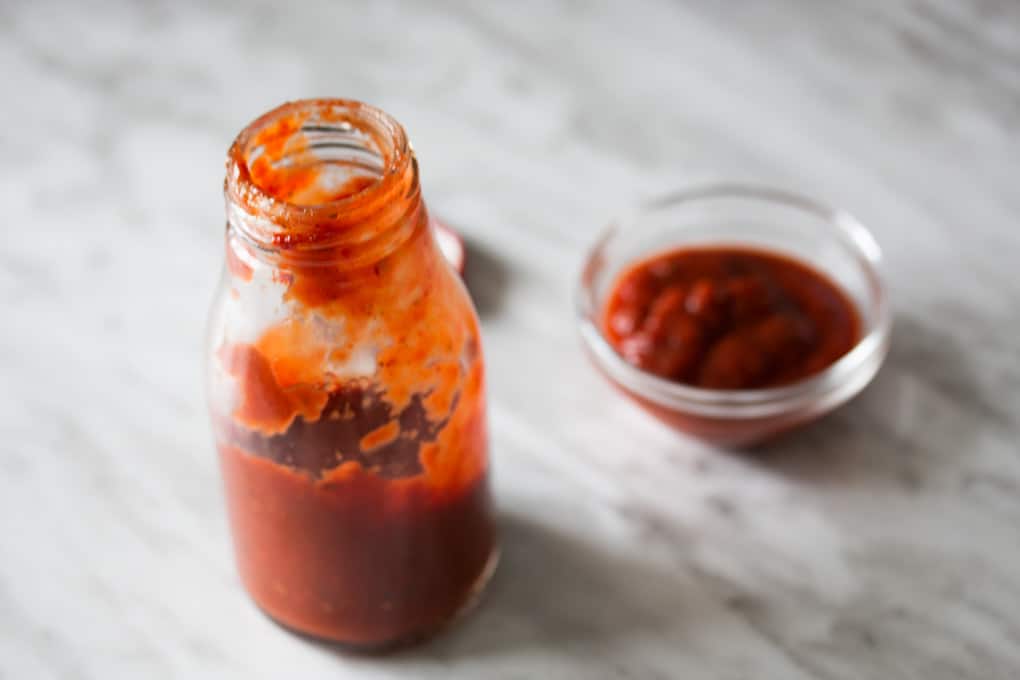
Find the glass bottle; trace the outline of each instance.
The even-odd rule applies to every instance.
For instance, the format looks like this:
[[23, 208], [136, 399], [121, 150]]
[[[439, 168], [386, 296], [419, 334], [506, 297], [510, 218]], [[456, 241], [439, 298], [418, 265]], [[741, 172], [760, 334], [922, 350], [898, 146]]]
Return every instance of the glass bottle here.
[[226, 185], [226, 265], [210, 318], [207, 366], [210, 415], [222, 470], [238, 568], [245, 587], [260, 608], [284, 627], [354, 646], [376, 648], [421, 638], [437, 630], [470, 604], [493, 572], [497, 554], [489, 490], [483, 361], [477, 317], [463, 284], [441, 255], [420, 192], [417, 163], [402, 126], [379, 109], [346, 99], [290, 102], [260, 117], [241, 132], [228, 153]]

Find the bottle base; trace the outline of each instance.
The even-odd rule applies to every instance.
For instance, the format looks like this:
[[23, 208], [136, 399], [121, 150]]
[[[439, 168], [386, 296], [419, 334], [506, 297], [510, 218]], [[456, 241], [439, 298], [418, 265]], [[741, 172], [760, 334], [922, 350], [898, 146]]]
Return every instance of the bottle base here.
[[487, 586], [495, 572], [500, 560], [501, 550], [497, 544], [493, 549], [486, 563], [470, 589], [463, 603], [451, 616], [438, 625], [425, 630], [413, 631], [392, 639], [375, 642], [356, 642], [309, 632], [286, 622], [277, 617], [252, 597], [253, 601], [260, 612], [273, 623], [287, 632], [315, 643], [329, 646], [345, 653], [370, 656], [387, 654], [424, 643], [445, 631], [473, 611], [481, 600]]

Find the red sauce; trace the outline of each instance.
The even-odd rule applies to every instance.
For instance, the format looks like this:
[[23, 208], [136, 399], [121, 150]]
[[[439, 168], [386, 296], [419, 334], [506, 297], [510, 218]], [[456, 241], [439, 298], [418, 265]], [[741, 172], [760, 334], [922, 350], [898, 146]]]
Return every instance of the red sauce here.
[[[460, 280], [445, 263], [430, 234], [428, 216], [420, 198], [415, 161], [380, 141], [384, 168], [397, 168], [380, 178], [356, 176], [336, 187], [324, 182], [302, 130], [307, 108], [283, 107], [253, 124], [230, 151], [227, 188], [230, 201], [253, 214], [268, 213], [277, 231], [260, 235], [272, 248], [271, 277], [288, 313], [263, 329], [252, 343], [226, 339], [215, 349], [215, 362], [234, 392], [228, 411], [214, 407], [214, 419], [239, 569], [245, 586], [260, 607], [281, 623], [306, 633], [359, 646], [375, 647], [424, 636], [438, 629], [469, 601], [485, 575], [496, 545], [489, 493], [483, 369], [477, 320]], [[228, 235], [228, 268], [234, 288], [256, 296], [265, 282], [233, 249], [257, 259], [247, 240]], [[317, 121], [358, 123], [359, 104], [347, 101], [335, 111], [316, 109]], [[366, 374], [364, 367], [364, 356], [374, 357], [374, 368]], [[289, 205], [267, 204], [261, 192]], [[261, 154], [248, 163], [251, 147], [261, 147]], [[301, 162], [279, 163], [283, 155]]]
[[[242, 426], [226, 424], [220, 453], [238, 562], [244, 584], [259, 605], [281, 623], [310, 634], [368, 647], [437, 630], [472, 594], [472, 589], [489, 561], [494, 542], [485, 470], [464, 470], [459, 479], [441, 480], [426, 472], [441, 470], [440, 454], [448, 460], [475, 461], [486, 440], [484, 409], [480, 403], [473, 406], [465, 430], [452, 444], [454, 448], [440, 452], [436, 442], [447, 421], [433, 422], [419, 396], [397, 414], [385, 396], [368, 381], [355, 381], [334, 389], [313, 418], [295, 417], [284, 431], [271, 436]], [[255, 349], [238, 351], [248, 357], [246, 395], [275, 394], [278, 386], [261, 384], [249, 365], [262, 363]], [[376, 435], [391, 429], [390, 437]]]
[[738, 247], [693, 247], [663, 253], [633, 265], [619, 277], [610, 293], [604, 314], [604, 332], [623, 359], [641, 369], [676, 382], [712, 389], [752, 389], [786, 385], [822, 371], [849, 351], [860, 338], [860, 321], [856, 308], [836, 284], [807, 265], [776, 253]]

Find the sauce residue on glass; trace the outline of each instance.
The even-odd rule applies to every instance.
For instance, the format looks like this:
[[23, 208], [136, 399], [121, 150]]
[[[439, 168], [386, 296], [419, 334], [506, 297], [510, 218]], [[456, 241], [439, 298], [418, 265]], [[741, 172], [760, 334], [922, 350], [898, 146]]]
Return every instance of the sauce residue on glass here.
[[849, 351], [859, 340], [861, 324], [856, 307], [836, 284], [806, 264], [780, 254], [746, 247], [692, 247], [672, 250], [638, 262], [623, 272], [610, 290], [603, 317], [604, 334], [616, 350], [629, 364], [671, 381], [709, 389], [754, 389], [787, 385], [824, 370]]
[[[256, 236], [273, 247], [273, 281], [283, 285], [288, 314], [248, 342], [226, 341], [216, 349], [216, 360], [236, 386], [237, 403], [217, 420], [218, 443], [241, 578], [258, 604], [277, 620], [304, 633], [368, 647], [431, 632], [449, 620], [471, 596], [493, 555], [495, 540], [489, 495], [483, 369], [477, 322], [461, 282], [448, 271], [429, 233], [429, 220], [420, 196], [416, 165], [409, 151], [377, 139], [381, 157], [375, 176], [354, 174], [338, 181], [324, 174], [337, 169], [316, 161], [313, 146], [305, 134], [307, 114], [298, 109], [285, 116], [276, 111], [255, 122], [230, 150], [227, 196], [239, 209], [268, 219], [252, 224], [272, 223]], [[238, 285], [252, 281], [252, 268], [239, 257], [253, 248], [245, 239], [228, 238], [228, 268]], [[332, 119], [320, 109], [318, 122], [343, 124], [358, 112], [357, 103], [349, 103]]]

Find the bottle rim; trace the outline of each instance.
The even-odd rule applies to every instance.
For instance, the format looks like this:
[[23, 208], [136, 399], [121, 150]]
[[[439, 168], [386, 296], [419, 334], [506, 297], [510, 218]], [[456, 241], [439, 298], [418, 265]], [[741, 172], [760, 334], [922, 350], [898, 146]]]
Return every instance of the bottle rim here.
[[[316, 251], [347, 243], [361, 244], [381, 236], [381, 225], [395, 225], [410, 210], [419, 191], [415, 158], [403, 127], [390, 115], [375, 107], [355, 100], [322, 98], [288, 102], [256, 118], [240, 132], [228, 151], [224, 186], [228, 224], [262, 249]], [[346, 154], [354, 165], [371, 179], [355, 191], [333, 200], [308, 204], [277, 195], [273, 187], [262, 185], [252, 167], [260, 159], [285, 166], [298, 158], [305, 162], [329, 163], [329, 154]]]

